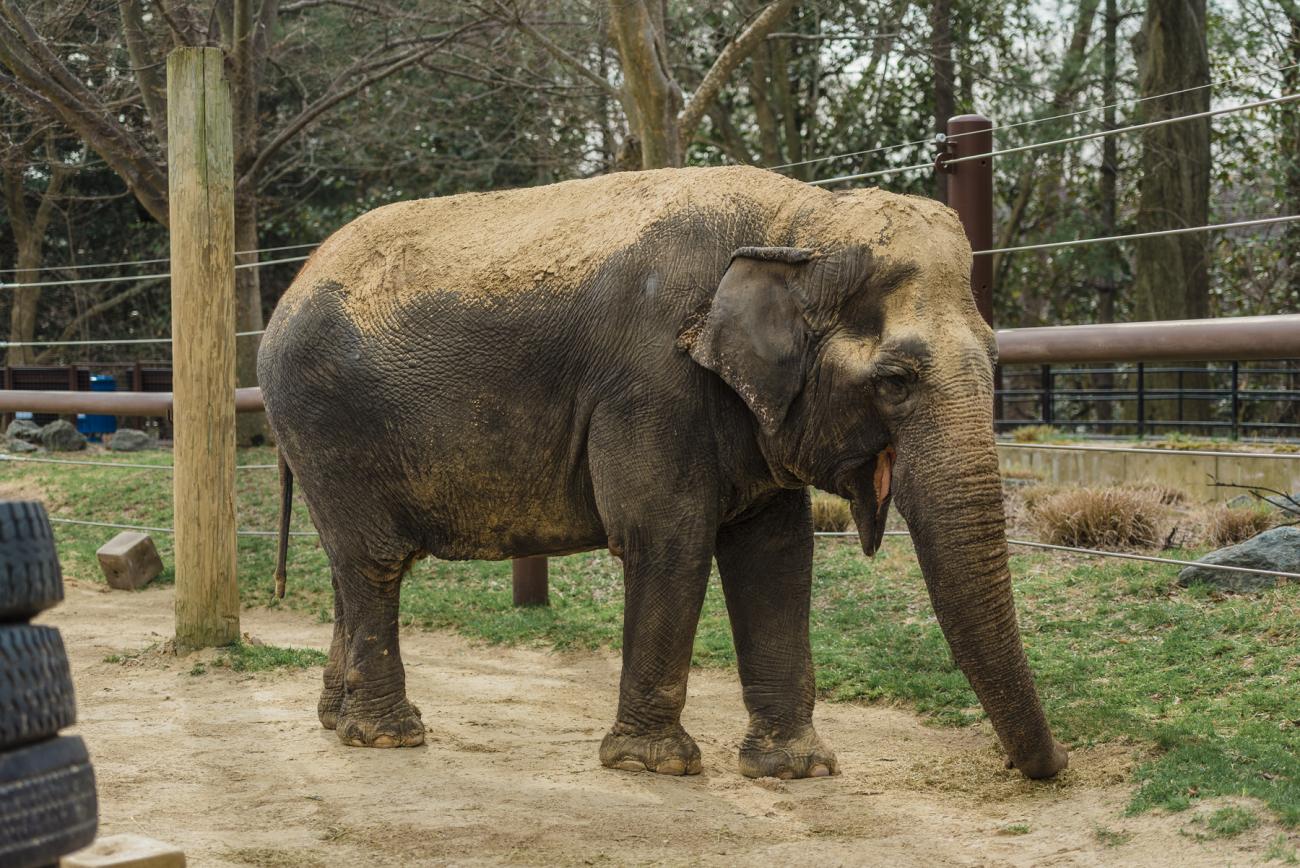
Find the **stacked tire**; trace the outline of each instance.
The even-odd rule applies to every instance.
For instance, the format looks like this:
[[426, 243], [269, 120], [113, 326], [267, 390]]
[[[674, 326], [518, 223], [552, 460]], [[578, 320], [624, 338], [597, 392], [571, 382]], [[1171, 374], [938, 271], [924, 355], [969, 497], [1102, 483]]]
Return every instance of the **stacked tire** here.
[[67, 655], [58, 629], [28, 623], [31, 618], [63, 600], [62, 577], [48, 517], [40, 502], [0, 502], [0, 866], [7, 868], [34, 868], [56, 864], [61, 856], [92, 843], [97, 827], [97, 802], [92, 768], [82, 738], [58, 733], [75, 722], [75, 700]]

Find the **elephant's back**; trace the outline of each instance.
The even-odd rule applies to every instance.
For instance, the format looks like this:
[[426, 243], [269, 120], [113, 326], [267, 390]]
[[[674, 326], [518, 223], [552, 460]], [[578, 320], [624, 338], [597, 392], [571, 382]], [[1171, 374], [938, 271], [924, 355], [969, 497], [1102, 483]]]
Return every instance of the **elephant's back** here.
[[539, 187], [407, 201], [384, 206], [361, 216], [331, 236], [308, 261], [278, 306], [288, 314], [323, 287], [342, 287], [348, 315], [363, 333], [382, 329], [392, 312], [422, 296], [443, 295], [456, 304], [499, 307], [521, 294], [540, 290], [557, 295], [570, 294], [585, 283], [614, 252], [632, 245], [665, 220], [699, 211], [736, 209], [741, 200], [770, 200], [777, 210], [790, 198], [827, 194], [776, 174], [744, 166], [621, 173]]

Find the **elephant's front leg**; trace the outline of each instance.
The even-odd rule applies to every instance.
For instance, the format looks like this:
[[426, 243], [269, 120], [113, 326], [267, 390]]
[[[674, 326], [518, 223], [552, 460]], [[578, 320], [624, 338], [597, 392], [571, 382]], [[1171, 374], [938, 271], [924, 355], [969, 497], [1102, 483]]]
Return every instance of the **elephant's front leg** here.
[[682, 537], [682, 528], [666, 521], [661, 530], [647, 529], [634, 532], [622, 548], [625, 582], [625, 600], [621, 680], [616, 723], [601, 743], [600, 758], [603, 766], [631, 770], [647, 770], [670, 775], [698, 774], [702, 767], [699, 749], [679, 721], [685, 700], [693, 642], [710, 570], [711, 553], [703, 527]]
[[835, 756], [816, 733], [812, 721], [815, 687], [809, 639], [809, 616], [813, 538], [807, 490], [783, 491], [758, 512], [739, 523], [720, 529], [717, 542], [717, 560], [733, 632], [744, 699], [751, 720], [740, 750], [739, 770], [748, 777], [800, 778], [832, 775], [838, 770]]
[[338, 567], [339, 587], [343, 594], [343, 642], [345, 646], [342, 701], [336, 724], [337, 735], [344, 743], [355, 746], [386, 747], [413, 746], [423, 743], [425, 729], [418, 709], [406, 699], [404, 670], [398, 644], [398, 608], [401, 576], [406, 564], [396, 569]]

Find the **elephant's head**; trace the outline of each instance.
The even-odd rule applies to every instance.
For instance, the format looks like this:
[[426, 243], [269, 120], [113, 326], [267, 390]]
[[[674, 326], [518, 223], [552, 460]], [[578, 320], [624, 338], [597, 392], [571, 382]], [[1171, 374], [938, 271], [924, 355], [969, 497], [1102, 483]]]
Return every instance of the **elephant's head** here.
[[934, 204], [908, 206], [926, 219], [865, 223], [850, 242], [818, 245], [815, 228], [798, 233], [806, 247], [760, 247], [736, 249], [706, 315], [686, 335], [692, 359], [720, 376], [744, 401], [756, 419], [763, 451], [779, 482], [788, 485], [814, 485], [850, 499], [864, 551], [872, 555], [879, 545], [891, 496], [909, 526], [938, 619], [958, 663], [976, 691], [1014, 765], [1030, 777], [1050, 777], [1066, 765], [1067, 752], [1051, 737], [1022, 648], [1012, 599], [1001, 487], [992, 426], [994, 335], [975, 309], [969, 286], [970, 250], [960, 226], [948, 211]]

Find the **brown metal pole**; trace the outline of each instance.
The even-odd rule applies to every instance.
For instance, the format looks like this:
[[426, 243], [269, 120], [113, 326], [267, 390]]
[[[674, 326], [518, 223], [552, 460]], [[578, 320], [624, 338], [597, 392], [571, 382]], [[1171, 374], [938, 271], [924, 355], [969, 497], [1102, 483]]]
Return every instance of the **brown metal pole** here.
[[548, 579], [548, 559], [544, 557], [525, 557], [513, 559], [512, 564], [513, 602], [515, 606], [542, 606], [549, 605]]
[[[941, 160], [940, 165], [948, 174], [948, 204], [958, 213], [973, 252], [993, 248], [993, 175], [991, 157], [968, 162], [953, 164]], [[978, 113], [953, 117], [947, 122], [947, 159], [992, 151], [992, 122]], [[975, 256], [972, 263], [971, 286], [978, 310], [988, 324], [993, 325], [992, 282], [992, 256]]]

